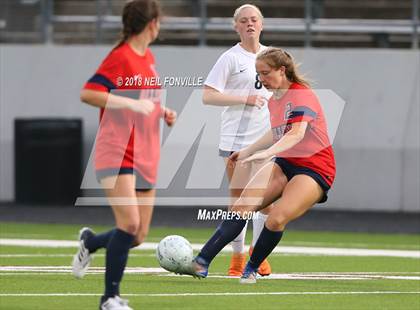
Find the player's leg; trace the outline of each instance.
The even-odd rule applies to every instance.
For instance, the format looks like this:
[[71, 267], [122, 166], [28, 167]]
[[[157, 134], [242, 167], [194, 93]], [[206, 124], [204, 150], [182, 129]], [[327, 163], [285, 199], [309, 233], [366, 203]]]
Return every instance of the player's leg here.
[[[131, 174], [126, 174], [102, 179], [102, 183], [108, 199], [113, 211], [116, 223], [116, 228], [109, 241], [107, 246], [106, 259], [105, 284], [105, 292], [101, 303], [106, 303], [108, 299], [111, 299], [119, 295], [119, 286], [122, 279], [125, 267], [127, 262], [129, 250], [133, 243], [140, 226], [139, 215], [135, 190], [135, 176]], [[111, 185], [115, 183], [114, 187], [110, 189]]]
[[[243, 215], [247, 212], [257, 211], [268, 206], [279, 197], [287, 180], [279, 166], [271, 162], [265, 165], [251, 180], [244, 190], [241, 196], [231, 209]], [[217, 254], [232, 240], [238, 235], [246, 224], [246, 220], [242, 217], [235, 217], [232, 219], [223, 221], [218, 227], [213, 235], [204, 246], [195, 260], [193, 267], [197, 276], [204, 277], [207, 275], [207, 270], [208, 266]]]
[[133, 246], [138, 246], [142, 244], [149, 233], [150, 225], [152, 218], [154, 206], [155, 196], [155, 189], [149, 190], [137, 190], [136, 193], [138, 204], [138, 210], [140, 221], [140, 226], [137, 233], [134, 241]]
[[[246, 166], [236, 165], [236, 163], [232, 161], [228, 158], [224, 158], [229, 184], [231, 203], [229, 206], [229, 211], [233, 204], [240, 196], [249, 178], [251, 170], [250, 165]], [[245, 245], [245, 240], [247, 228], [247, 223], [238, 235], [231, 243], [233, 251], [228, 272], [228, 276], [241, 276], [244, 267], [246, 262]]]
[[320, 200], [324, 193], [321, 187], [312, 177], [305, 175], [296, 175], [287, 183], [283, 190], [281, 198], [276, 201], [270, 211], [268, 218], [259, 238], [241, 279], [241, 283], [255, 283], [257, 269], [261, 263], [272, 251], [281, 239], [285, 226], [291, 221], [301, 216], [315, 204]]
[[[73, 258], [72, 267], [73, 275], [78, 278], [82, 278], [87, 271], [91, 261], [93, 258], [93, 254], [99, 249], [103, 248], [107, 248], [109, 241], [115, 232], [116, 228], [110, 230], [99, 234], [95, 234], [89, 227], [83, 227], [79, 232], [79, 248], [77, 253]], [[106, 188], [111, 188], [114, 184], [116, 179], [116, 175], [108, 175], [108, 172], [97, 172], [98, 178], [103, 186]]]
[[[252, 219], [252, 240], [251, 244], [249, 248], [249, 256], [251, 256], [255, 244], [258, 239], [265, 224], [266, 220], [268, 216], [268, 209], [263, 209], [265, 210], [258, 211]], [[271, 266], [266, 258], [261, 264], [257, 272], [262, 276], [267, 276], [271, 274]], [[251, 175], [255, 175], [267, 162], [262, 163], [253, 163], [252, 168]]]

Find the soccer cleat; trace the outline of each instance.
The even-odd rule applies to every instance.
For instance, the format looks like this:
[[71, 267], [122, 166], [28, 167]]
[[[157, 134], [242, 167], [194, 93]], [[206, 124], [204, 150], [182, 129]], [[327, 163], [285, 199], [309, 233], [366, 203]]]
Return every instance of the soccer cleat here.
[[[264, 259], [262, 263], [260, 265], [257, 272], [258, 272], [258, 274], [262, 276], [266, 276], [270, 275], [272, 271], [271, 268], [271, 267], [267, 259]], [[251, 257], [253, 249], [253, 247], [250, 247], [249, 250], [249, 257]]]
[[178, 271], [177, 273], [180, 274], [185, 274], [193, 276], [195, 278], [206, 278], [208, 274], [208, 270], [209, 264], [204, 259], [199, 256], [197, 256], [192, 260], [191, 265], [185, 268]]
[[233, 253], [231, 259], [230, 266], [228, 270], [228, 275], [231, 276], [241, 276], [245, 266], [246, 262], [246, 255], [243, 253]]
[[257, 275], [257, 271], [253, 268], [250, 266], [249, 261], [246, 266], [240, 279], [240, 284], [255, 284], [256, 282]]
[[89, 252], [85, 245], [86, 240], [94, 236], [94, 232], [88, 227], [85, 227], [80, 230], [79, 235], [79, 247], [78, 251], [73, 259], [72, 268], [73, 275], [77, 278], [83, 278], [88, 268], [93, 257]]
[[118, 296], [113, 296], [115, 297], [110, 297], [104, 301], [102, 297], [101, 300], [100, 310], [133, 310], [132, 308], [128, 306], [128, 300], [123, 299]]

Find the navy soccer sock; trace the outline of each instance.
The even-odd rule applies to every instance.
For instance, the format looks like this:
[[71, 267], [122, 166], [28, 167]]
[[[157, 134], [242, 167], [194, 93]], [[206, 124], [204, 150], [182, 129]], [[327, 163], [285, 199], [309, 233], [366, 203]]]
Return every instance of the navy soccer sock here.
[[129, 250], [135, 237], [135, 236], [117, 228], [114, 233], [110, 239], [107, 247], [106, 258], [105, 286], [105, 298], [116, 296], [114, 295], [119, 295], [119, 285], [122, 279], [124, 271], [128, 258]]
[[103, 248], [107, 248], [110, 239], [114, 233], [115, 233], [116, 229], [112, 229], [112, 230], [99, 234], [97, 234], [94, 236], [86, 240], [85, 245], [85, 246], [89, 251], [91, 253], [95, 253], [98, 249]]
[[213, 259], [226, 245], [237, 237], [242, 230], [248, 220], [240, 219], [234, 219], [232, 220], [225, 220], [220, 224], [211, 238], [207, 242], [201, 250], [198, 256], [202, 258], [209, 264]]
[[280, 241], [283, 235], [283, 231], [272, 231], [267, 229], [265, 225], [255, 245], [251, 256], [249, 262], [250, 266], [256, 270], [264, 260], [273, 250]]

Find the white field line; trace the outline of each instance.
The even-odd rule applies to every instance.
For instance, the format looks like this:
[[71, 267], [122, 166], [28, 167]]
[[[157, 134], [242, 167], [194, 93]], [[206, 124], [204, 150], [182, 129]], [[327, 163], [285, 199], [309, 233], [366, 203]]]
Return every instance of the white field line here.
[[[318, 247], [302, 247], [281, 246], [274, 248], [273, 253], [286, 254], [315, 255], [338, 256], [382, 256], [387, 257], [420, 258], [420, 251], [408, 250], [371, 249], [340, 248]], [[64, 247], [78, 247], [78, 241], [58, 240], [23, 239], [0, 239], [0, 245], [7, 246], [47, 247], [61, 248]], [[155, 250], [158, 244], [154, 242], [147, 242], [138, 247], [138, 249], [149, 250]], [[200, 250], [203, 245], [194, 243], [192, 246], [194, 250]], [[231, 247], [227, 246], [221, 251], [231, 251]]]
[[339, 247], [362, 248], [367, 248], [368, 246], [380, 248], [381, 246], [385, 249], [391, 249], [416, 250], [420, 250], [420, 245], [416, 244], [384, 244], [378, 243], [344, 242], [337, 242], [333, 243], [325, 242], [316, 242], [312, 241], [308, 242], [302, 241], [287, 241], [283, 243], [288, 246], [297, 246], [320, 247]]
[[[324, 291], [325, 292], [234, 292], [212, 293], [161, 293], [139, 294], [124, 294], [123, 297], [174, 297], [207, 296], [250, 296], [273, 295], [372, 295], [377, 294], [381, 295], [396, 294], [420, 294], [420, 291], [342, 291], [344, 292], [336, 291], [332, 291], [328, 292]], [[33, 293], [5, 293], [0, 295], [0, 297], [83, 297], [101, 296], [103, 294], [97, 293], [47, 293], [43, 294]]]
[[[318, 242], [312, 241], [287, 241], [282, 241], [283, 246], [295, 246], [318, 247], [334, 247], [357, 248], [366, 248], [371, 247], [396, 250], [398, 249], [407, 250], [420, 250], [420, 244], [408, 244], [400, 243], [396, 244], [382, 243], [376, 243], [348, 242], [328, 242], [322, 241]], [[10, 234], [10, 236], [4, 235], [4, 238], [16, 238], [17, 236], [20, 238], [26, 238], [25, 235], [21, 236], [16, 234]], [[160, 238], [152, 237], [147, 239], [150, 242], [160, 242]], [[192, 238], [188, 240], [192, 243], [198, 243], [202, 241], [202, 239]], [[30, 237], [27, 239], [33, 239], [36, 237]], [[47, 238], [44, 234], [44, 238]]]
[[[71, 253], [73, 254], [0, 254], [0, 258], [38, 258], [43, 257], [54, 258], [73, 257], [75, 253]], [[130, 257], [156, 257], [156, 254], [152, 253], [142, 253], [144, 254], [134, 253], [135, 254], [130, 253]], [[93, 256], [98, 257], [105, 257], [105, 254], [97, 253]]]
[[[415, 280], [420, 281], [420, 275], [413, 275], [417, 273], [404, 273], [404, 275], [397, 273], [374, 273], [354, 272], [348, 273], [328, 272], [326, 273], [318, 272], [310, 273], [298, 273], [272, 274], [269, 276], [260, 278], [266, 280], [380, 280], [384, 279], [397, 280]], [[9, 275], [20, 275], [41, 274], [45, 275], [50, 274], [71, 274], [71, 266], [0, 266], [0, 276]], [[162, 276], [170, 276], [179, 277], [179, 275], [171, 274], [161, 268], [127, 267], [125, 271], [126, 274], [158, 274]], [[88, 273], [91, 274], [101, 274], [105, 271], [103, 267], [90, 267]], [[218, 274], [208, 276], [211, 278], [236, 278]]]
[[[72, 273], [72, 266], [0, 266], [0, 275], [4, 274], [1, 272], [31, 272], [52, 273]], [[158, 268], [148, 267], [128, 267], [125, 269], [125, 273], [146, 274], [165, 273], [169, 273], [162, 268], [156, 267]], [[89, 267], [88, 273], [94, 274], [97, 273], [104, 273], [105, 270], [104, 267]]]
[[[73, 257], [75, 253], [63, 254], [30, 254], [26, 253], [28, 254], [0, 254], [0, 259], [3, 258], [36, 258], [43, 257], [54, 258]], [[130, 253], [130, 257], [156, 257], [156, 253]], [[279, 253], [274, 253], [274, 255], [291, 256], [301, 256], [301, 254]], [[221, 253], [220, 254], [219, 252], [218, 257], [224, 257], [229, 256], [229, 258], [231, 254], [226, 251]], [[97, 253], [94, 254], [95, 257], [105, 257], [105, 254]]]
[[[60, 258], [73, 257], [75, 253], [70, 254], [24, 254], [20, 253], [22, 254], [0, 254], [0, 259], [3, 258], [17, 258], [15, 259], [23, 258], [21, 259], [28, 258], [38, 258], [42, 257], [55, 258]], [[156, 253], [130, 253], [130, 257], [156, 257]], [[219, 254], [218, 253], [218, 257], [223, 257], [230, 256], [230, 253], [226, 252], [224, 252]], [[282, 254], [284, 253], [280, 254], [283, 256], [301, 256], [301, 254]], [[105, 254], [97, 253], [95, 253], [94, 257], [105, 257]], [[275, 253], [275, 255], [280, 255], [279, 253]]]

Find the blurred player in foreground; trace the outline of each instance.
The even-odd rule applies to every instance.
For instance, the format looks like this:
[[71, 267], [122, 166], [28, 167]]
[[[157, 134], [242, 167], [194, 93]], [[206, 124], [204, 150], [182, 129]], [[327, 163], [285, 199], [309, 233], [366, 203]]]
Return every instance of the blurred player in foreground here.
[[[269, 112], [266, 104], [271, 95], [259, 80], [255, 68], [255, 60], [258, 53], [267, 48], [259, 43], [261, 32], [263, 28], [263, 15], [257, 6], [246, 4], [237, 8], [233, 17], [234, 28], [240, 38], [240, 42], [222, 54], [210, 72], [204, 84], [203, 101], [207, 105], [224, 106], [221, 123], [221, 134], [219, 148], [219, 155], [224, 158], [230, 185], [230, 194], [233, 202], [239, 198], [245, 186], [255, 172], [262, 167], [261, 163], [246, 166], [238, 165], [228, 158], [231, 154], [244, 148], [255, 142], [269, 130]], [[242, 231], [232, 242], [233, 253], [228, 272], [229, 276], [240, 276], [246, 263], [245, 240], [247, 225], [245, 225]], [[250, 253], [263, 228], [267, 215], [259, 212], [257, 217], [253, 218], [253, 238]], [[271, 267], [266, 259], [260, 266], [258, 271], [262, 276], [271, 274]]]
[[154, 57], [148, 47], [158, 37], [161, 15], [159, 6], [156, 0], [135, 0], [127, 3], [123, 11], [123, 37], [116, 47], [109, 53], [94, 75], [85, 85], [81, 93], [81, 100], [100, 109], [101, 122], [97, 137], [95, 149], [95, 167], [97, 177], [104, 189], [115, 218], [116, 228], [101, 234], [96, 234], [88, 228], [83, 228], [80, 232], [80, 248], [73, 261], [73, 274], [79, 278], [83, 277], [89, 265], [93, 253], [102, 248], [106, 248], [105, 291], [100, 302], [100, 309], [110, 309], [129, 310], [128, 302], [120, 298], [119, 288], [127, 261], [130, 248], [141, 244], [148, 233], [152, 215], [155, 193], [154, 186], [156, 179], [160, 153], [159, 119], [163, 118], [170, 127], [175, 122], [176, 112], [160, 106], [160, 90], [158, 85], [148, 86], [143, 84], [145, 80], [158, 77], [154, 67]]
[[255, 246], [254, 250], [242, 274], [240, 283], [255, 283], [258, 268], [279, 242], [288, 223], [301, 216], [315, 204], [325, 202], [327, 198], [327, 193], [335, 179], [335, 162], [333, 150], [328, 137], [327, 126], [320, 103], [306, 81], [298, 74], [292, 57], [286, 52], [278, 48], [268, 48], [257, 56], [256, 67], [260, 80], [266, 88], [273, 91], [273, 95], [269, 102], [270, 119], [272, 129], [256, 142], [240, 151], [232, 154], [229, 159], [245, 164], [273, 159], [263, 167], [247, 185], [240, 197], [231, 209], [239, 214], [232, 219], [223, 221], [192, 263], [189, 273], [197, 277], [207, 277], [209, 265], [216, 255], [241, 232], [246, 223], [247, 213], [268, 208], [268, 218]]

